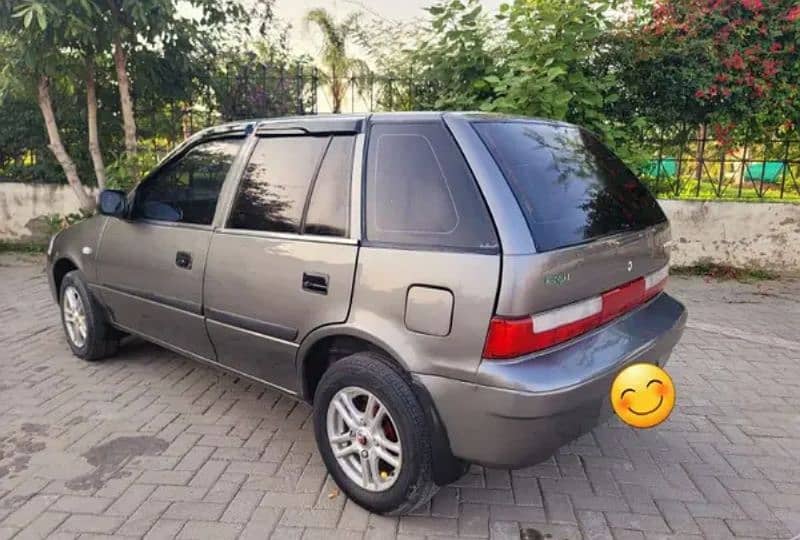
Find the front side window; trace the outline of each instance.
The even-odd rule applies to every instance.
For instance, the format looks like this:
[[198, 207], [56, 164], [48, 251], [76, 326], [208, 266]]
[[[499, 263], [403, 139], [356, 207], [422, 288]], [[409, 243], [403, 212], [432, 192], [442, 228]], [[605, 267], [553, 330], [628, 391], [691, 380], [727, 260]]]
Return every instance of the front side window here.
[[367, 164], [366, 207], [368, 240], [374, 242], [438, 248], [496, 250], [498, 243], [487, 209], [471, 173], [452, 137], [441, 122], [427, 122], [418, 124], [404, 123], [375, 124], [371, 131]]
[[299, 233], [309, 188], [331, 137], [291, 136], [262, 138], [258, 141], [245, 172], [238, 195], [234, 204], [228, 226], [232, 228], [287, 233]]
[[133, 219], [140, 219], [192, 224], [208, 225], [212, 223], [222, 185], [229, 170], [241, 147], [243, 139], [227, 139], [204, 142], [195, 146], [182, 156], [163, 167], [146, 180], [137, 188], [132, 213]]

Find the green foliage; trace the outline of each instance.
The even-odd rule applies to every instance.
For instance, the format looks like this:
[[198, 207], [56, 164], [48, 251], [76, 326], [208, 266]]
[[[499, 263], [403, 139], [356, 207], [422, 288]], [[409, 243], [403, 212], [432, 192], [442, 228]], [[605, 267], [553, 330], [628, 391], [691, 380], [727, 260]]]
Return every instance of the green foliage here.
[[780, 275], [772, 271], [759, 268], [742, 268], [713, 263], [702, 263], [692, 266], [674, 266], [670, 268], [670, 274], [678, 276], [696, 276], [703, 277], [710, 280], [725, 281], [734, 280], [743, 283], [756, 283], [762, 281], [775, 280], [780, 278]]
[[348, 55], [348, 42], [353, 41], [358, 31], [360, 15], [352, 14], [338, 23], [329, 12], [322, 8], [309, 10], [304, 19], [306, 26], [314, 24], [322, 34], [323, 42], [321, 53], [321, 61], [323, 65], [322, 81], [329, 86], [332, 99], [332, 108], [334, 113], [340, 112], [348, 80], [358, 81], [368, 70], [364, 60]]
[[108, 176], [107, 187], [110, 189], [116, 189], [125, 191], [129, 191], [143, 178], [145, 174], [156, 166], [159, 160], [158, 156], [154, 152], [140, 151], [132, 157], [126, 153], [120, 153], [116, 159], [107, 165], [107, 171]]
[[50, 236], [65, 229], [68, 227], [93, 216], [94, 212], [82, 209], [78, 212], [75, 212], [63, 215], [56, 213], [45, 215], [44, 220]]
[[47, 249], [47, 243], [41, 243], [25, 241], [18, 241], [0, 240], [0, 253], [13, 253], [36, 254], [45, 253]]
[[478, 0], [448, 0], [428, 8], [431, 20], [411, 58], [409, 73], [414, 82], [414, 103], [422, 109], [451, 109], [474, 110], [494, 97], [494, 89], [490, 79], [495, 78], [496, 62], [499, 52], [491, 37], [496, 29], [484, 12]]
[[484, 106], [486, 110], [517, 113], [554, 119], [571, 121], [607, 135], [613, 135], [612, 127], [604, 113], [605, 104], [615, 101], [619, 96], [610, 91], [614, 86], [616, 74], [610, 70], [598, 72], [596, 65], [600, 42], [609, 26], [608, 12], [617, 6], [614, 0], [595, 1], [587, 0], [516, 0], [511, 4], [505, 4], [500, 7], [501, 16], [507, 27], [506, 43], [503, 48], [502, 62], [498, 70], [500, 75], [487, 78], [498, 97]]
[[[478, 0], [446, 0], [428, 8], [429, 18], [425, 26], [406, 40], [410, 45], [392, 48], [391, 44], [383, 49], [379, 65], [394, 75], [407, 76], [412, 81], [408, 87], [410, 108], [423, 109], [478, 109], [572, 121], [600, 133], [611, 143], [624, 140], [623, 122], [607, 114], [619, 97], [617, 65], [609, 65], [608, 36], [616, 21], [609, 16], [618, 5], [617, 0], [518, 0], [501, 6], [499, 15], [494, 22], [484, 13]], [[634, 156], [637, 152], [632, 149], [627, 154]]]
[[[85, 57], [92, 57], [96, 66], [101, 148], [118, 185], [135, 184], [136, 170], [145, 170], [156, 161], [155, 156], [182, 140], [190, 130], [185, 121], [187, 112], [217, 108], [215, 90], [225, 88], [211, 84], [222, 79], [228, 57], [240, 55], [242, 47], [269, 37], [272, 0], [180, 0], [194, 9], [190, 18], [177, 12], [178, 0], [0, 0], [0, 115], [4, 126], [0, 130], [0, 179], [10, 181], [64, 182], [64, 174], [47, 147], [47, 138], [36, 98], [36, 83], [41, 75], [49, 75], [56, 117], [65, 146], [77, 167], [84, 184], [93, 185], [94, 173], [87, 146], [85, 75]], [[134, 98], [142, 157], [134, 167], [114, 159], [123, 149], [123, 136], [116, 77], [111, 53], [114, 37], [119, 36], [128, 52], [128, 71], [133, 82]], [[206, 117], [200, 122], [195, 118], [193, 124], [219, 121], [219, 117]]]
[[618, 113], [638, 114], [657, 124], [684, 122], [689, 125], [710, 124], [716, 140], [731, 146], [748, 138], [776, 134], [781, 128], [790, 129], [800, 118], [798, 111], [800, 75], [800, 9], [795, 0], [751, 0], [710, 2], [703, 0], [658, 0], [650, 11], [616, 33], [611, 40], [616, 62], [620, 67], [620, 93], [624, 95]]

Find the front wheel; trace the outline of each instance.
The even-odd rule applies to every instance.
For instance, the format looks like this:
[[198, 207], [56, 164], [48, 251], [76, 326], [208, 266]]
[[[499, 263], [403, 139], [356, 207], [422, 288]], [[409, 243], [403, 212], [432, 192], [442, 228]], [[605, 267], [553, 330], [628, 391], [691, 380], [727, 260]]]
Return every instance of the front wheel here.
[[97, 302], [90, 293], [80, 272], [76, 270], [68, 273], [63, 279], [60, 290], [60, 299], [61, 317], [68, 343], [74, 355], [85, 360], [91, 361], [98, 360], [116, 354], [119, 342], [119, 337], [116, 331], [108, 323], [104, 312]]
[[316, 440], [326, 466], [340, 488], [355, 502], [368, 510], [383, 514], [405, 514], [426, 503], [438, 489], [432, 479], [432, 458], [430, 430], [421, 406], [407, 381], [382, 355], [363, 351], [336, 362], [323, 376], [315, 393], [313, 414]]

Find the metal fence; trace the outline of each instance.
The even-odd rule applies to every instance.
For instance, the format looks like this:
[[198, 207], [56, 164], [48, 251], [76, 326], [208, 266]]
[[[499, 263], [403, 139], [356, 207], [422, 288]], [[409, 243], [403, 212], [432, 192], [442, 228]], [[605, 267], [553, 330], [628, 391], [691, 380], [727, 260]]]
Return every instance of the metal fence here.
[[664, 135], [646, 141], [644, 151], [653, 157], [641, 164], [639, 174], [660, 197], [715, 199], [800, 199], [800, 138], [795, 134], [770, 139], [746, 138], [744, 143], [737, 145], [723, 145], [708, 135], [706, 128], [700, 127], [695, 135], [671, 136]]

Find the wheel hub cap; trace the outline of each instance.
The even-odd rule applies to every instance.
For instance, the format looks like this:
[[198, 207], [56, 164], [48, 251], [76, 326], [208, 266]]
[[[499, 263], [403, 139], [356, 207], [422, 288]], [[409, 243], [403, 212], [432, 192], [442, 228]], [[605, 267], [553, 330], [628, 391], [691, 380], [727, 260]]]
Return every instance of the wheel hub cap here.
[[365, 490], [376, 492], [385, 491], [395, 483], [402, 467], [402, 450], [397, 425], [382, 402], [373, 393], [358, 387], [346, 387], [337, 392], [329, 404], [327, 414], [327, 433], [330, 446], [339, 466], [349, 479]]
[[74, 346], [80, 348], [85, 345], [88, 334], [88, 325], [86, 311], [81, 297], [76, 288], [72, 286], [68, 286], [64, 291], [62, 302], [63, 319], [67, 334], [69, 339]]

